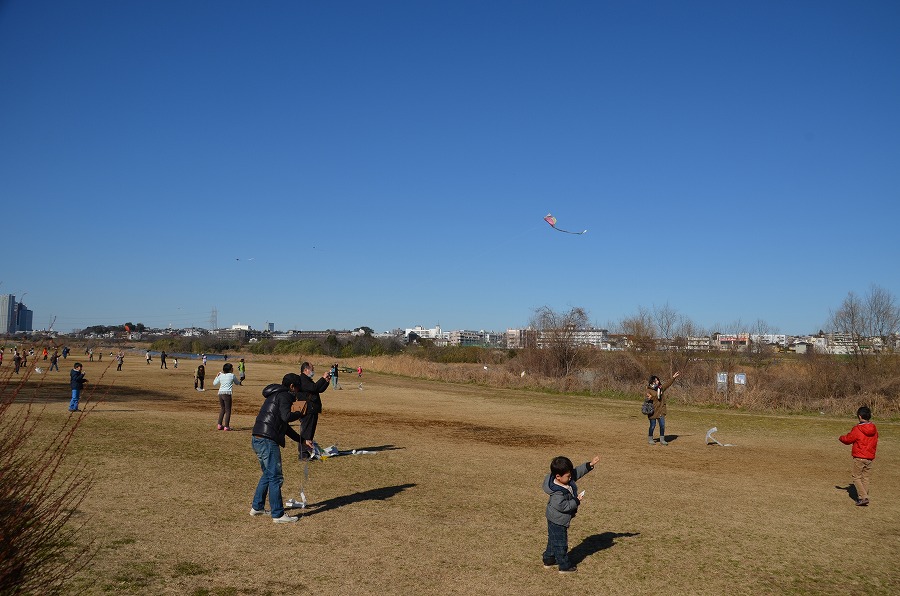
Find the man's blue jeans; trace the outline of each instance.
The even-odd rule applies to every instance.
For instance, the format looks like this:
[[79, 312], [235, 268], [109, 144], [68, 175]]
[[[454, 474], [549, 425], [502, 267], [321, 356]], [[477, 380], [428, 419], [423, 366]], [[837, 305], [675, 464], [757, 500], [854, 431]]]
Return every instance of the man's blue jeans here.
[[73, 411], [77, 409], [79, 404], [81, 391], [80, 389], [72, 389], [72, 397], [69, 406], [69, 411]]
[[[665, 438], [665, 418], [663, 417], [658, 418], [660, 433], [660, 437]], [[651, 437], [653, 436], [657, 421], [656, 419], [650, 419], [649, 436]]]
[[281, 491], [283, 483], [283, 473], [280, 446], [272, 440], [253, 436], [252, 441], [252, 446], [260, 463], [262, 474], [255, 492], [252, 505], [253, 509], [260, 511], [264, 511], [267, 494], [270, 504], [272, 518], [281, 518], [284, 514], [284, 510]]

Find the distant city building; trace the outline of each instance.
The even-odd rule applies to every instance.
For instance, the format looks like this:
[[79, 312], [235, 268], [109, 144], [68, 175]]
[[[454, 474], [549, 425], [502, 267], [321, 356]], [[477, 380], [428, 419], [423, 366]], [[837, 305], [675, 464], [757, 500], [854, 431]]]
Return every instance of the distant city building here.
[[520, 349], [537, 347], [537, 331], [531, 328], [525, 329], [518, 329], [508, 328], [506, 334], [507, 349]]
[[404, 336], [408, 339], [411, 333], [415, 333], [420, 339], [429, 339], [438, 341], [449, 342], [450, 340], [450, 333], [442, 331], [441, 327], [439, 325], [431, 329], [426, 329], [419, 325], [414, 327], [405, 329]]
[[275, 330], [275, 324], [271, 322], [266, 322], [265, 325], [265, 330], [270, 333], [273, 333]]
[[29, 309], [22, 303], [17, 303], [16, 308], [16, 332], [29, 332], [33, 331], [33, 311]]
[[16, 331], [16, 307], [15, 296], [11, 294], [0, 295], [0, 334], [14, 334]]

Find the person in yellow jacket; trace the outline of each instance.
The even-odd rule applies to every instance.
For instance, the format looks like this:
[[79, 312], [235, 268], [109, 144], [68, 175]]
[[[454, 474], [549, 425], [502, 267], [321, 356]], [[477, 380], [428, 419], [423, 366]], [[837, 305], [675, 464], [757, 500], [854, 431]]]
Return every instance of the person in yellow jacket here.
[[667, 381], [664, 385], [656, 375], [650, 376], [646, 393], [646, 399], [653, 402], [654, 409], [653, 413], [648, 415], [650, 425], [648, 436], [648, 444], [654, 445], [654, 431], [658, 421], [659, 427], [659, 445], [668, 445], [665, 436], [665, 417], [667, 412], [665, 391], [669, 388], [680, 375], [680, 371], [674, 373], [669, 381]]

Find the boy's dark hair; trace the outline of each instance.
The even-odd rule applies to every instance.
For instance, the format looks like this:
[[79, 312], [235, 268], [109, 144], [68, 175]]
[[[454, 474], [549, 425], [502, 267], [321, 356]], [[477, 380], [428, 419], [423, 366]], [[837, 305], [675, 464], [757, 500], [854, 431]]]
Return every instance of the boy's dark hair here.
[[223, 372], [226, 373], [231, 373], [233, 370], [233, 366], [231, 363], [227, 363], [223, 365]]
[[871, 419], [871, 411], [869, 407], [865, 406], [861, 406], [857, 411], [857, 416], [867, 421]]
[[648, 388], [653, 386], [654, 382], [659, 382], [659, 378], [655, 375], [651, 375], [649, 378], [648, 383]]
[[550, 470], [551, 477], [555, 478], [557, 476], [572, 472], [575, 469], [570, 459], [563, 456], [558, 456], [551, 461]]

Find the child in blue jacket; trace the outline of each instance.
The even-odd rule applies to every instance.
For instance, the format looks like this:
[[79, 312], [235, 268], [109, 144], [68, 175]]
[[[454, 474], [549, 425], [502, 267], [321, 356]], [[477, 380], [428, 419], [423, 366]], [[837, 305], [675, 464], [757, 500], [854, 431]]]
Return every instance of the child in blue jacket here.
[[544, 477], [542, 488], [549, 496], [546, 512], [548, 531], [547, 546], [542, 556], [545, 569], [557, 566], [560, 574], [575, 573], [577, 567], [569, 561], [567, 532], [571, 520], [575, 515], [584, 496], [584, 492], [579, 493], [575, 481], [591, 471], [600, 459], [598, 454], [590, 461], [575, 468], [568, 458], [560, 456], [553, 459], [550, 466], [550, 473]]

